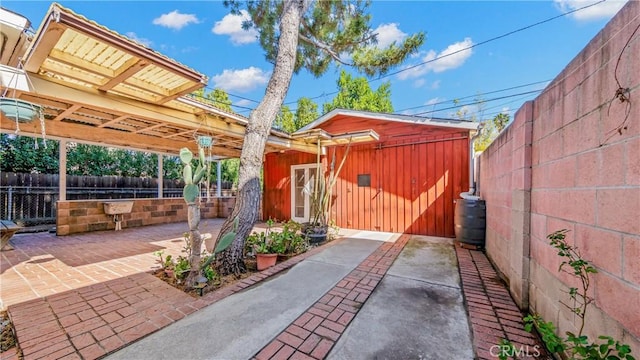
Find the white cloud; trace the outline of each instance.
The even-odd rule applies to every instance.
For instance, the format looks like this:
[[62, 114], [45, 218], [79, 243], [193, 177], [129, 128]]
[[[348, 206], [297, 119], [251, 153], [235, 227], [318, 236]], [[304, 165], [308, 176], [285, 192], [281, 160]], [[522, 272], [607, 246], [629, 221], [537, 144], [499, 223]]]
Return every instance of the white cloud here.
[[246, 92], [255, 89], [256, 87], [264, 85], [268, 82], [270, 73], [255, 67], [249, 67], [249, 68], [237, 70], [233, 70], [225, 69], [221, 74], [212, 76], [212, 80], [216, 87], [222, 88], [226, 91]]
[[[610, 0], [598, 4], [571, 14], [570, 16], [579, 21], [587, 21], [607, 19], [611, 18], [614, 15], [624, 6], [627, 0]], [[599, 0], [554, 0], [554, 2], [561, 11], [564, 12], [575, 10], [595, 3]]]
[[189, 53], [197, 51], [200, 48], [193, 46], [188, 46], [186, 47], [181, 49], [180, 52], [183, 53]]
[[147, 47], [151, 47], [153, 44], [153, 42], [151, 40], [137, 36], [138, 35], [134, 32], [128, 32], [124, 35], [131, 39]]
[[255, 107], [255, 103], [253, 101], [245, 99], [241, 99], [234, 103], [234, 105], [248, 107], [251, 105], [254, 105]]
[[237, 15], [231, 14], [225, 15], [221, 21], [217, 21], [212, 29], [212, 32], [218, 35], [229, 35], [231, 42], [235, 45], [241, 45], [256, 42], [259, 34], [257, 30], [253, 27], [247, 30], [242, 29], [242, 22], [250, 20], [250, 16], [246, 10], [241, 10], [241, 14]]
[[468, 48], [474, 44], [471, 38], [467, 37], [462, 41], [451, 44], [445, 49], [438, 53], [434, 50], [430, 50], [420, 59], [424, 64], [414, 67], [400, 73], [397, 77], [402, 80], [419, 77], [431, 72], [437, 73], [442, 72], [460, 67], [473, 54], [472, 49]]
[[382, 24], [377, 27], [373, 32], [373, 33], [377, 34], [377, 48], [385, 48], [395, 42], [399, 43], [404, 40], [407, 36], [407, 34], [401, 31], [398, 27], [398, 23], [391, 23], [387, 24]]
[[443, 101], [443, 99], [436, 97], [437, 98], [433, 98], [427, 101], [424, 105], [429, 106], [435, 105], [435, 104]]
[[505, 114], [509, 114], [511, 110], [510, 111], [510, 107], [506, 106], [501, 109], [501, 113]]
[[171, 13], [163, 14], [159, 17], [153, 20], [152, 24], [163, 26], [172, 29], [179, 30], [185, 26], [191, 23], [197, 24], [201, 21], [193, 14], [183, 14], [176, 10], [172, 11]]
[[431, 84], [431, 88], [432, 90], [436, 90], [440, 88], [441, 82], [441, 80], [437, 80], [435, 81]]
[[421, 78], [414, 81], [413, 86], [415, 88], [419, 88], [423, 86], [426, 82], [426, 80]]

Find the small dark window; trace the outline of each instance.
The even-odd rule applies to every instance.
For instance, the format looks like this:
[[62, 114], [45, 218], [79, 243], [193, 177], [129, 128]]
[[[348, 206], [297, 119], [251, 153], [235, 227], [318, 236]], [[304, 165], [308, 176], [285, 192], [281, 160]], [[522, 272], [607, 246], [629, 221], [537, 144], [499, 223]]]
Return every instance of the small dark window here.
[[371, 182], [370, 178], [370, 174], [359, 174], [358, 177], [358, 186], [361, 187], [370, 187]]

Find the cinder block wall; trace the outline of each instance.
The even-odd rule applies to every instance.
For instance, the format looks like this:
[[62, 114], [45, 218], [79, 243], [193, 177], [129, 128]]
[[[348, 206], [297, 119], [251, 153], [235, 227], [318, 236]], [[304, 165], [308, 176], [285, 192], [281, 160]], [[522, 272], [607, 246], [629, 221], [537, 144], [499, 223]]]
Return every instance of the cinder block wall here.
[[[85, 232], [116, 229], [113, 216], [104, 214], [103, 204], [106, 200], [76, 200], [74, 201], [58, 201], [57, 206], [57, 235], [64, 235]], [[165, 198], [163, 199], [133, 199], [134, 203], [131, 213], [123, 215], [122, 229], [133, 227], [165, 223], [187, 221], [187, 206], [182, 198]], [[235, 197], [213, 198], [209, 201], [203, 201], [201, 205], [201, 215], [202, 219], [221, 217], [228, 217], [235, 203]]]
[[480, 157], [480, 189], [482, 198], [486, 201], [487, 209], [486, 247], [488, 255], [501, 272], [509, 281], [510, 290], [517, 304], [523, 309], [528, 308], [530, 223], [531, 185], [531, 151], [533, 103], [528, 101], [516, 114], [513, 121]]
[[[540, 96], [520, 109], [513, 123], [481, 157], [480, 192], [487, 202], [487, 253], [509, 282], [513, 296], [523, 308], [528, 308], [558, 325], [560, 332], [577, 331], [578, 319], [558, 301], [569, 299], [566, 290], [571, 283], [570, 276], [557, 272], [561, 261], [546, 239], [547, 234], [560, 229], [569, 229], [568, 241], [579, 248], [585, 258], [595, 264], [599, 271], [593, 278], [591, 294], [595, 301], [589, 311], [586, 323], [586, 334], [593, 338], [598, 335], [606, 334], [631, 344], [636, 357], [640, 351], [640, 30], [632, 38], [632, 33], [640, 25], [640, 1], [630, 1], [555, 79]], [[615, 96], [619, 87], [623, 88], [624, 102]]]

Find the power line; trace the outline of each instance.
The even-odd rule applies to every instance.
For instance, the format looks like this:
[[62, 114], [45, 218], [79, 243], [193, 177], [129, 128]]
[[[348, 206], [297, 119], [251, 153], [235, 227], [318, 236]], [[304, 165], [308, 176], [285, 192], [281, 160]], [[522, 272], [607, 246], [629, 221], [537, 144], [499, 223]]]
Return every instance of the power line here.
[[[456, 54], [503, 38], [532, 28], [560, 18], [597, 5], [608, 0], [600, 0], [600, 1], [572, 10], [538, 22], [522, 27], [480, 42], [459, 50], [446, 54], [437, 57], [408, 67], [394, 72], [383, 75], [369, 81], [370, 82], [377, 81], [415, 68]], [[318, 98], [324, 96], [337, 94], [340, 91], [334, 91], [329, 93], [325, 93], [311, 98], [312, 99]], [[292, 101], [286, 104], [294, 103]]]
[[[243, 106], [239, 105], [228, 104], [228, 103], [218, 100], [210, 98], [200, 95], [193, 93], [192, 93], [188, 95], [194, 98], [196, 98], [202, 99], [202, 101], [200, 102], [206, 103], [216, 103], [240, 108], [249, 110], [253, 110], [253, 108]], [[213, 107], [217, 105], [213, 104]], [[223, 110], [225, 109], [220, 109]]]
[[[230, 93], [225, 90], [225, 93], [230, 96], [239, 98], [245, 100], [250, 101], [255, 103], [259, 103], [259, 101], [245, 97], [235, 94]], [[205, 86], [205, 88], [210, 90], [212, 91], [216, 89], [216, 88], [209, 86]]]
[[372, 80], [370, 81], [375, 81], [398, 74], [402, 72], [410, 70], [426, 64], [434, 62], [446, 57], [452, 56], [458, 53], [472, 49], [478, 46], [486, 44], [514, 34], [557, 19], [568, 15], [597, 5], [608, 0], [601, 0], [597, 2], [580, 8], [578, 8], [558, 15], [526, 26], [480, 42], [459, 50], [446, 54], [437, 57], [411, 66], [395, 72], [389, 73]]
[[547, 80], [538, 81], [530, 83], [497, 90], [461, 97], [457, 97], [451, 100], [444, 100], [439, 102], [435, 102], [435, 103], [416, 106], [411, 107], [398, 110], [398, 112], [403, 111], [412, 110], [424, 107], [428, 107], [438, 105], [454, 102], [456, 100], [461, 100], [471, 98], [476, 98], [483, 95], [487, 95], [516, 89], [544, 83], [551, 81], [551, 79]]
[[[446, 54], [437, 57], [408, 67], [394, 72], [383, 75], [369, 81], [370, 82], [377, 81], [436, 61], [474, 48], [509, 36], [532, 28], [546, 23], [586, 9], [602, 3], [608, 0], [600, 0], [600, 1], [575, 9], [566, 12], [555, 16], [508, 32], [480, 42], [459, 50]], [[311, 100], [327, 96], [336, 94], [340, 91], [334, 91], [329, 93], [324, 93], [310, 98]], [[418, 106], [404, 109], [398, 111], [404, 111], [422, 107], [431, 106], [443, 103], [447, 103], [453, 100], [427, 105]], [[258, 101], [237, 95], [229, 94], [229, 95], [252, 102], [259, 103]], [[538, 82], [519, 86], [515, 88], [538, 84], [550, 80], [545, 80]], [[253, 108], [246, 107], [238, 105], [232, 105], [236, 107], [248, 110], [253, 110]], [[470, 104], [463, 105], [436, 110], [439, 111], [456, 108]], [[504, 89], [485, 93], [488, 94], [510, 90]], [[298, 101], [292, 101], [283, 104], [286, 105], [296, 103]], [[435, 110], [431, 111], [427, 111], [417, 114], [423, 114], [435, 112]], [[459, 99], [469, 98], [478, 95], [470, 95]], [[484, 101], [491, 101], [501, 99], [507, 97], [503, 97]], [[526, 93], [522, 93], [509, 96], [508, 97], [521, 95]], [[539, 89], [532, 92], [539, 92]]]
[[530, 91], [509, 95], [488, 99], [461, 104], [455, 106], [434, 110], [426, 111], [414, 114], [417, 116], [447, 110], [456, 109], [464, 106], [481, 104], [487, 102], [499, 100], [513, 97], [541, 92], [544, 89], [540, 89], [536, 90]]

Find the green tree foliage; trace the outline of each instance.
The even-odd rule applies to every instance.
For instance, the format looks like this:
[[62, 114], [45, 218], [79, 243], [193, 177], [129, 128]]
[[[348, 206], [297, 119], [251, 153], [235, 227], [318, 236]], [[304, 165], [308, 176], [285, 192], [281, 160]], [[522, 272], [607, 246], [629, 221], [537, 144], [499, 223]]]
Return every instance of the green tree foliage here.
[[297, 102], [297, 107], [295, 113], [291, 112], [289, 106], [283, 105], [275, 120], [274, 125], [275, 128], [289, 133], [292, 133], [300, 129], [319, 117], [318, 109], [318, 105], [310, 99], [306, 97], [302, 97]]
[[[132, 177], [157, 177], [157, 155], [143, 152], [76, 143], [67, 143], [67, 174], [72, 175], [107, 176], [114, 175]], [[59, 141], [48, 140], [46, 149], [42, 140], [29, 137], [3, 134], [0, 137], [0, 171], [23, 173], [39, 173], [56, 174], [59, 170]], [[163, 166], [165, 178], [176, 179], [181, 178], [181, 166], [177, 157], [165, 156]], [[37, 150], [35, 145], [36, 141], [38, 145]]]
[[323, 112], [327, 113], [337, 108], [359, 110], [377, 112], [393, 112], [393, 108], [391, 98], [390, 82], [386, 82], [382, 84], [374, 91], [365, 77], [353, 77], [343, 70], [337, 82], [339, 91], [332, 101], [323, 105]]
[[[319, 1], [297, 0], [267, 1], [245, 1], [226, 0], [225, 5], [231, 8], [232, 13], [239, 14], [243, 4], [252, 19], [243, 23], [245, 29], [255, 27], [259, 34], [259, 41], [265, 52], [266, 59], [275, 64], [263, 99], [251, 114], [247, 126], [240, 162], [238, 181], [238, 193], [232, 214], [221, 227], [220, 234], [225, 234], [233, 229], [236, 218], [240, 220], [233, 245], [218, 257], [218, 270], [221, 275], [244, 272], [245, 268], [243, 259], [244, 243], [258, 217], [262, 162], [268, 134], [281, 109], [293, 75], [304, 68], [317, 77], [325, 73], [333, 62], [350, 65], [370, 76], [385, 73], [417, 51], [424, 41], [424, 33], [409, 35], [404, 41], [392, 44], [385, 48], [376, 48], [376, 35], [370, 25], [371, 15], [367, 13], [369, 1]], [[345, 54], [351, 55], [352, 62], [345, 61]]]
[[498, 133], [502, 131], [507, 125], [509, 123], [510, 119], [509, 115], [502, 113], [500, 113], [494, 117], [493, 122]]
[[295, 130], [300, 129], [307, 125], [319, 117], [318, 106], [314, 101], [307, 97], [303, 97], [298, 100], [297, 104], [297, 108], [295, 114]]
[[231, 106], [232, 102], [229, 98], [228, 93], [222, 89], [216, 88], [209, 92], [205, 92], [204, 87], [193, 92], [193, 94], [197, 100], [207, 103], [218, 108], [230, 112], [234, 112]]
[[474, 144], [474, 151], [484, 151], [495, 139], [505, 127], [506, 127], [510, 120], [510, 117], [506, 114], [500, 113], [491, 120], [485, 121], [482, 131], [480, 135], [476, 140]]
[[227, 181], [231, 182], [235, 186], [237, 186], [238, 180], [238, 172], [240, 165], [239, 159], [226, 159], [222, 160], [221, 167], [221, 173], [222, 181]]
[[290, 110], [289, 106], [283, 105], [280, 110], [274, 122], [274, 128], [291, 133], [298, 129], [297, 128], [295, 122], [294, 114]]
[[[246, 1], [246, 8], [252, 19], [242, 25], [246, 29], [254, 25], [259, 32], [259, 39], [267, 60], [275, 64], [280, 51], [279, 40], [283, 29], [281, 20], [288, 7], [297, 7], [295, 23], [285, 25], [287, 31], [293, 30], [298, 41], [295, 51], [295, 60], [293, 72], [297, 72], [304, 68], [317, 77], [324, 75], [330, 64], [334, 62], [355, 67], [369, 76], [385, 73], [417, 51], [424, 41], [424, 34], [420, 32], [410, 36], [400, 43], [394, 43], [383, 49], [371, 46], [377, 44], [377, 38], [370, 25], [371, 15], [366, 12], [371, 1], [297, 1]], [[225, 5], [230, 6], [234, 13], [240, 13], [241, 1], [226, 0]], [[351, 54], [351, 62], [345, 61], [341, 55]]]
[[[24, 136], [18, 136], [7, 134], [0, 134], [0, 171], [6, 172], [29, 173], [58, 173], [58, 141], [47, 140], [47, 146], [45, 149], [43, 140]], [[36, 141], [38, 145], [36, 149]]]

